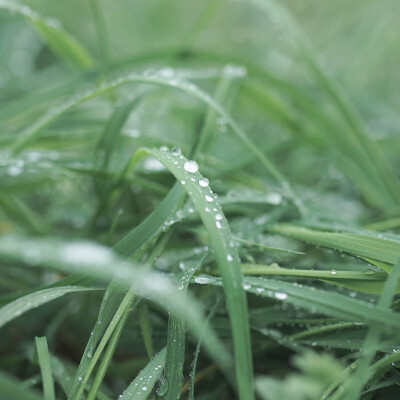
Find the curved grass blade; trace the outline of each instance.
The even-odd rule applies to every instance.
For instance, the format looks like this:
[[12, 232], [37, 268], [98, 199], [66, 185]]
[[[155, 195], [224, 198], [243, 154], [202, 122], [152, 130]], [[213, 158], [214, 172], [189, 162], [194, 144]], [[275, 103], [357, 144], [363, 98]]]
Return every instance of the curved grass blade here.
[[95, 290], [99, 289], [88, 288], [76, 286], [65, 286], [63, 287], [59, 287], [40, 290], [19, 298], [4, 306], [0, 310], [0, 328], [15, 318], [30, 310], [38, 307], [69, 293]]
[[360, 257], [368, 258], [393, 265], [400, 256], [400, 240], [396, 240], [372, 235], [368, 233], [363, 234], [359, 233], [345, 232], [331, 232], [314, 230], [300, 226], [289, 224], [278, 224], [268, 228], [272, 232], [311, 243], [346, 252], [352, 255]]
[[122, 400], [146, 400], [150, 394], [152, 389], [161, 375], [164, 368], [166, 357], [166, 348], [164, 348], [156, 355], [138, 375], [131, 383], [128, 387], [122, 394], [119, 398]]
[[224, 291], [232, 328], [235, 356], [236, 373], [240, 399], [253, 399], [253, 380], [252, 357], [248, 319], [247, 301], [242, 286], [242, 276], [238, 254], [229, 226], [215, 195], [209, 187], [208, 183], [198, 171], [198, 165], [193, 161], [189, 161], [180, 154], [156, 149], [147, 149], [147, 153], [152, 155], [167, 167], [176, 178], [185, 188], [198, 211], [202, 221], [209, 234], [223, 282]]
[[35, 339], [39, 363], [41, 371], [43, 388], [44, 396], [44, 400], [55, 400], [55, 394], [54, 383], [52, 374], [52, 370], [48, 348], [47, 341], [46, 337], [36, 337]]
[[0, 0], [0, 7], [23, 16], [28, 20], [44, 41], [57, 57], [64, 61], [70, 66], [77, 69], [87, 69], [93, 66], [93, 61], [91, 56], [76, 39], [63, 29], [59, 21], [42, 16], [25, 5], [19, 4], [16, 2], [11, 2], [4, 0]]
[[[244, 278], [244, 286], [247, 291], [260, 296], [272, 298], [281, 301], [309, 310], [314, 313], [316, 312], [350, 321], [355, 321], [373, 326], [380, 326], [385, 332], [392, 333], [394, 329], [400, 329], [400, 317], [397, 313], [375, 306], [371, 303], [362, 301], [333, 292], [329, 292], [299, 284], [294, 284], [279, 280], [271, 280], [263, 278]], [[221, 279], [206, 275], [199, 275], [193, 280], [197, 283], [221, 286], [222, 284]]]

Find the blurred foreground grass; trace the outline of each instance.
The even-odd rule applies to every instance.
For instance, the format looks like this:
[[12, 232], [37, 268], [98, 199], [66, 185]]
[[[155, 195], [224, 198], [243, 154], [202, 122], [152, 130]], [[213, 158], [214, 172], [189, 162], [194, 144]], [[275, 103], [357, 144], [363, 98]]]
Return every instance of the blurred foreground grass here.
[[396, 17], [400, 9], [398, 1], [272, 1], [268, 0], [208, 1], [153, 0], [130, 2], [33, 0], [22, 3], [0, 0], [0, 335], [0, 399], [101, 399], [206, 399], [385, 399], [399, 397], [399, 327], [398, 302], [400, 263], [399, 105], [400, 28]]

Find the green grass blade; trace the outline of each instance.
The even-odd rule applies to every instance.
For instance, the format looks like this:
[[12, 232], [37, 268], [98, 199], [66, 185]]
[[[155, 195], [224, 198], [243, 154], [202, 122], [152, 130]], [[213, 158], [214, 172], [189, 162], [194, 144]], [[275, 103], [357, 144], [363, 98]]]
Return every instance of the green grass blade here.
[[117, 326], [112, 335], [98, 370], [94, 379], [87, 397], [87, 400], [95, 400], [103, 380], [105, 376], [112, 358], [114, 354], [127, 319], [129, 314], [129, 310], [127, 310], [117, 324]]
[[[183, 368], [185, 359], [185, 337], [186, 333], [185, 322], [177, 316], [171, 315], [168, 322], [167, 349], [164, 378], [167, 386], [167, 392], [160, 398], [167, 400], [179, 400], [182, 383]], [[185, 270], [178, 281], [178, 288], [182, 293], [186, 293], [190, 280], [196, 269], [200, 267], [201, 262], [196, 261], [185, 266]]]
[[147, 304], [144, 300], [139, 305], [137, 310], [139, 322], [142, 334], [143, 339], [148, 357], [151, 358], [154, 356], [154, 353], [152, 341], [151, 328], [149, 317], [149, 312]]
[[0, 327], [4, 326], [4, 325], [28, 311], [54, 300], [69, 293], [73, 293], [85, 291], [98, 290], [89, 288], [74, 286], [65, 286], [63, 287], [59, 287], [40, 290], [19, 298], [4, 306], [0, 310]]
[[346, 252], [352, 255], [362, 257], [368, 258], [393, 265], [400, 256], [400, 240], [397, 240], [383, 237], [379, 237], [379, 234], [374, 235], [368, 232], [364, 234], [348, 232], [330, 232], [310, 229], [302, 226], [287, 224], [279, 224], [268, 228], [271, 232], [276, 233], [317, 245], [320, 245]]
[[234, 241], [227, 222], [212, 190], [206, 185], [202, 185], [198, 182], [204, 178], [198, 171], [197, 163], [190, 162], [181, 155], [155, 149], [151, 149], [147, 152], [154, 156], [170, 170], [178, 181], [182, 183], [198, 211], [204, 225], [209, 233], [220, 272], [222, 277], [226, 301], [231, 321], [235, 353], [236, 374], [240, 399], [253, 399], [253, 380], [252, 357], [248, 319], [247, 303], [244, 291], [242, 287], [242, 277], [237, 248], [233, 245]]
[[164, 368], [166, 356], [166, 348], [164, 348], [156, 355], [130, 384], [127, 389], [123, 392], [121, 396], [121, 400], [144, 400], [148, 398], [152, 389], [161, 375]]
[[133, 229], [118, 242], [113, 248], [118, 254], [127, 257], [131, 256], [137, 250], [162, 230], [163, 224], [181, 202], [182, 202], [184, 191], [180, 184], [175, 184], [168, 194], [157, 208], [139, 225]]
[[[329, 283], [345, 287], [349, 289], [356, 290], [361, 292], [379, 294], [387, 277], [387, 274], [383, 272], [357, 271], [339, 271], [333, 270], [329, 271], [315, 270], [306, 270], [282, 268], [275, 264], [269, 265], [247, 264], [242, 264], [242, 270], [244, 275], [279, 276], [320, 279]], [[400, 281], [397, 287], [398, 292], [400, 290]]]
[[101, 354], [119, 321], [133, 300], [133, 295], [130, 290], [124, 297], [124, 290], [115, 278], [109, 285], [103, 299], [97, 321], [87, 344], [79, 365], [71, 391], [69, 394], [69, 399], [79, 399], [92, 372]]
[[36, 337], [35, 339], [38, 358], [39, 363], [41, 371], [43, 388], [44, 396], [44, 400], [55, 400], [55, 394], [54, 383], [52, 374], [52, 370], [46, 337]]
[[[400, 319], [397, 313], [375, 306], [370, 303], [359, 300], [336, 293], [322, 290], [295, 283], [295, 284], [279, 280], [273, 280], [262, 278], [244, 278], [244, 286], [247, 291], [260, 296], [271, 298], [291, 304], [308, 310], [351, 321], [355, 321], [373, 326], [379, 326], [387, 332], [400, 328]], [[217, 285], [221, 287], [222, 283], [220, 279], [206, 275], [200, 275], [195, 278], [195, 283]]]

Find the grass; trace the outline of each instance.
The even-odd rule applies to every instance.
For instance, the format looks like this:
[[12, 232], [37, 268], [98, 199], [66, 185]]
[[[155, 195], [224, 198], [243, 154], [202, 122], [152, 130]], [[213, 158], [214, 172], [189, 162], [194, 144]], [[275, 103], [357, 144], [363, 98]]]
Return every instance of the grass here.
[[0, 335], [0, 397], [9, 400], [151, 399], [334, 400], [398, 398], [399, 336], [400, 185], [397, 129], [400, 123], [394, 111], [399, 104], [395, 57], [399, 35], [395, 13], [370, 1], [328, 3], [258, 0], [187, 2], [176, 0], [133, 2], [74, 1], [55, 6], [50, 2], [0, 0]]

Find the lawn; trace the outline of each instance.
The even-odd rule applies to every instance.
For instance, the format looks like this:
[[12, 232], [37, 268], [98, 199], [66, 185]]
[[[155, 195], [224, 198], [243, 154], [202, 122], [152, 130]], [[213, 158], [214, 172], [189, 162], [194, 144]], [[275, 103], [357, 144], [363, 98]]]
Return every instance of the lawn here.
[[382, 400], [400, 398], [400, 296], [400, 151], [399, 119], [400, 5], [397, 1], [193, 0], [63, 0], [0, 0], [0, 400], [157, 400], [328, 400]]

